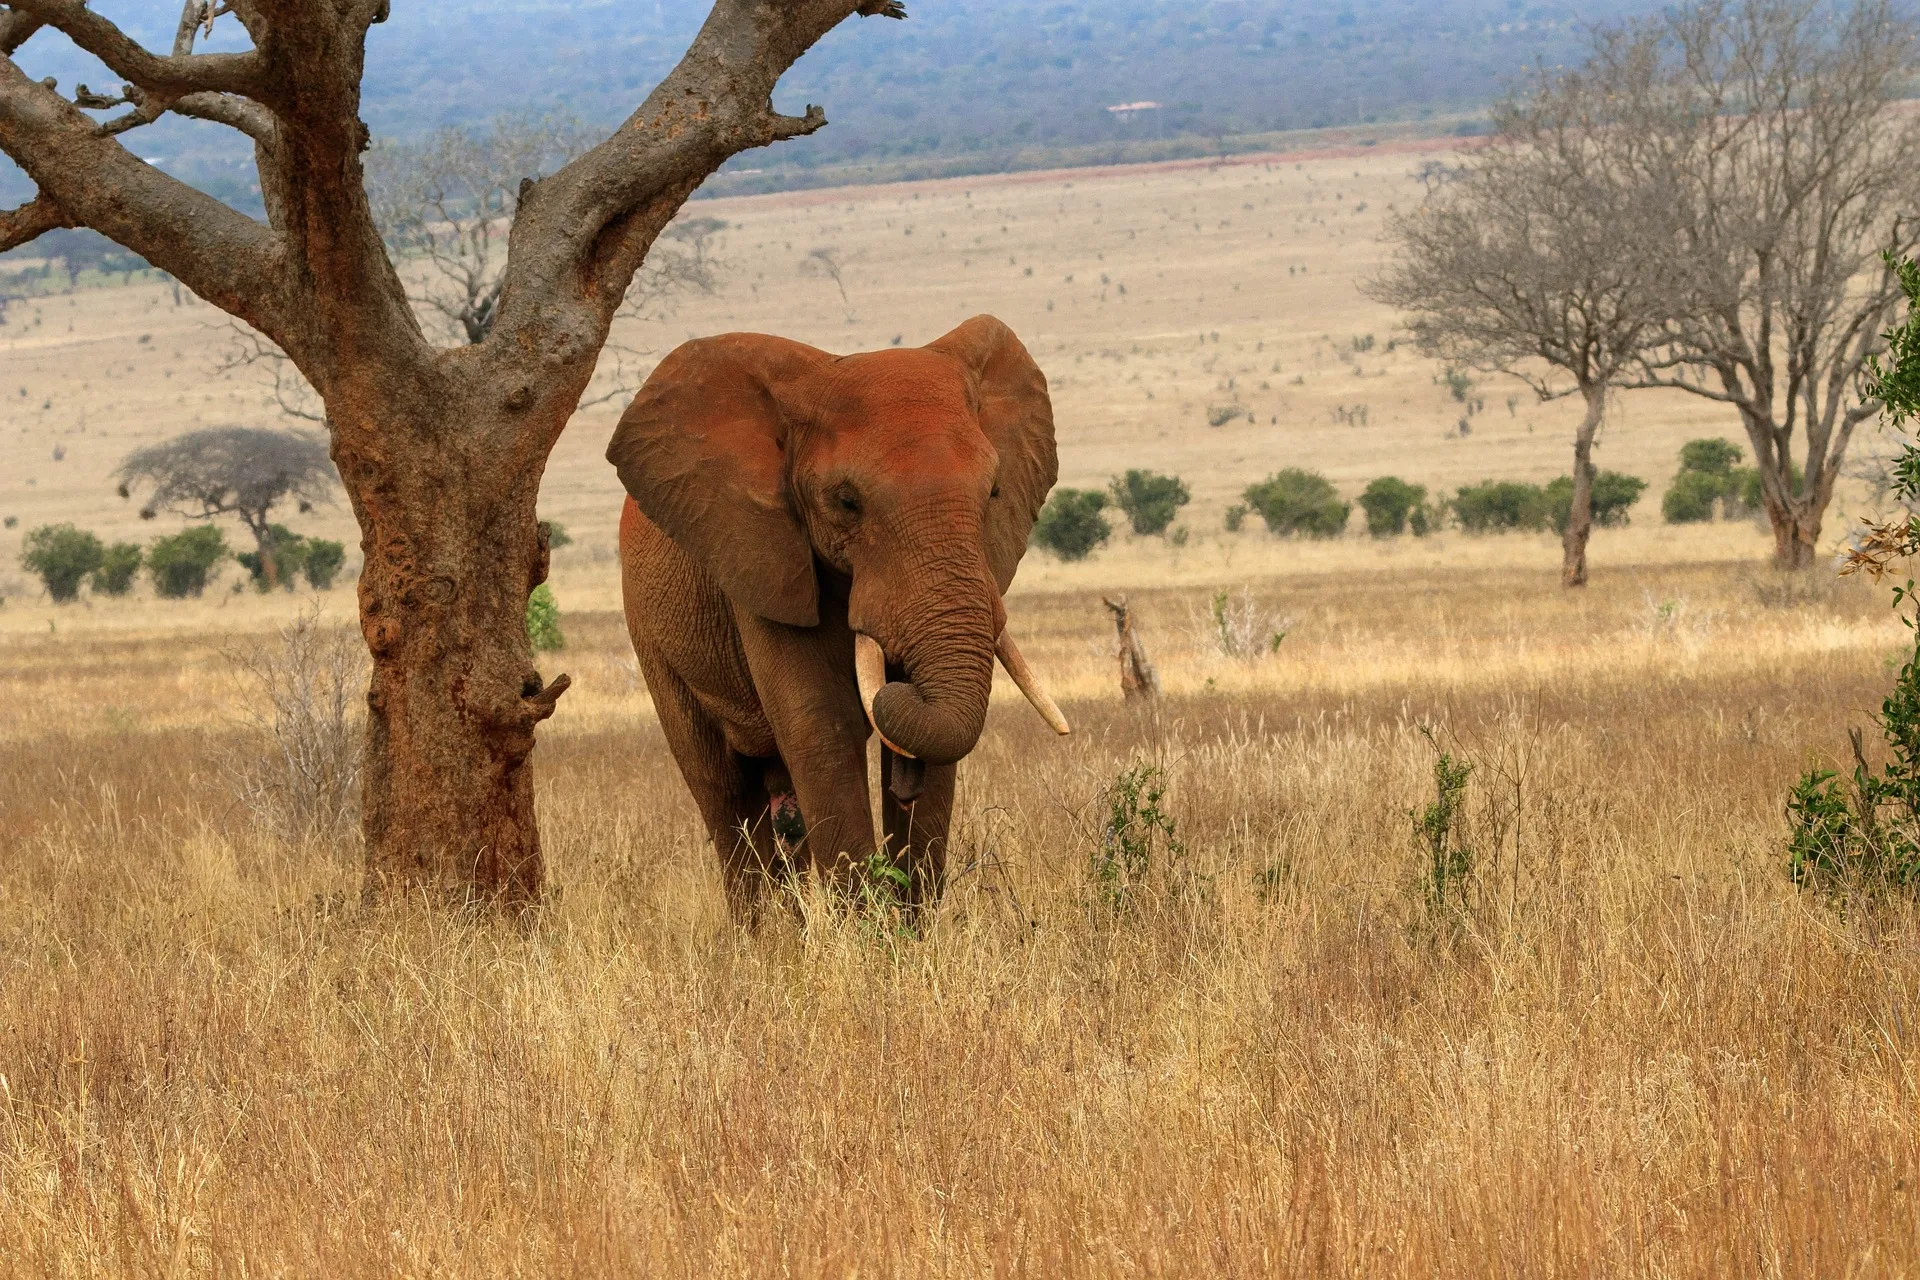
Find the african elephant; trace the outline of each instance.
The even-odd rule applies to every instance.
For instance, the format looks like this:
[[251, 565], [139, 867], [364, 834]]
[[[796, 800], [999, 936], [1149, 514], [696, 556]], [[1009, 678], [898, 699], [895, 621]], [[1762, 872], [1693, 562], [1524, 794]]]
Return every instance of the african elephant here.
[[[1014, 334], [996, 318], [978, 315], [930, 345], [839, 356], [784, 338], [740, 332], [690, 341], [666, 356], [623, 415], [607, 452], [629, 495], [619, 526], [624, 605], [632, 641], [670, 748], [716, 845], [734, 910], [751, 920], [769, 877], [810, 866], [843, 881], [870, 865], [877, 848], [905, 872], [907, 901], [925, 905], [940, 893], [957, 764], [982, 733], [996, 655], [1041, 715], [1061, 734], [1069, 727], [1008, 636], [1003, 599], [1058, 468], [1046, 377]], [[880, 735], [883, 846], [877, 846], [868, 786], [868, 731]]]

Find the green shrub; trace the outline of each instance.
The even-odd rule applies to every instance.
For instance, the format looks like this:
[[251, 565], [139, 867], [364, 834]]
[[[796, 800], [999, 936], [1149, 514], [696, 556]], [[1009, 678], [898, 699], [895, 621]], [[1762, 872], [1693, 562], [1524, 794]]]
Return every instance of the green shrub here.
[[1680, 471], [1722, 476], [1730, 476], [1744, 457], [1742, 449], [1734, 443], [1717, 438], [1701, 438], [1687, 442], [1680, 451]]
[[1490, 480], [1461, 488], [1452, 499], [1452, 509], [1463, 530], [1475, 534], [1513, 530], [1543, 530], [1548, 526], [1551, 513], [1546, 491], [1540, 486], [1523, 482]]
[[1182, 506], [1190, 501], [1191, 496], [1187, 486], [1176, 476], [1159, 474], [1149, 470], [1130, 469], [1122, 476], [1113, 477], [1108, 489], [1115, 504], [1128, 518], [1134, 534], [1144, 536], [1164, 533]]
[[1176, 891], [1193, 887], [1183, 844], [1177, 837], [1175, 819], [1162, 805], [1167, 786], [1166, 774], [1157, 766], [1138, 762], [1114, 777], [1103, 795], [1107, 810], [1098, 843], [1090, 853], [1088, 868], [1091, 881], [1108, 907], [1123, 909], [1139, 905], [1140, 897], [1154, 889]]
[[1224, 526], [1226, 531], [1237, 533], [1243, 529], [1246, 517], [1249, 513], [1249, 507], [1244, 503], [1237, 503], [1228, 507], [1224, 514]]
[[330, 589], [344, 564], [345, 556], [345, 546], [339, 541], [310, 538], [306, 540], [303, 569], [310, 586], [315, 590], [324, 591]]
[[147, 567], [158, 595], [168, 598], [183, 598], [202, 594], [216, 565], [229, 554], [224, 536], [218, 528], [210, 525], [197, 525], [172, 536], [156, 539], [147, 552]]
[[[269, 528], [273, 543], [274, 560], [278, 584], [291, 592], [305, 562], [307, 549], [306, 540], [285, 527], [273, 523]], [[236, 553], [233, 558], [246, 569], [256, 589], [263, 591], [268, 589], [264, 568], [264, 560], [258, 551]]]
[[1713, 520], [1715, 501], [1727, 495], [1728, 478], [1711, 473], [1683, 470], [1676, 475], [1662, 500], [1662, 516], [1668, 524], [1697, 523]]
[[[1638, 477], [1611, 471], [1599, 471], [1595, 477], [1591, 501], [1593, 525], [1600, 527], [1619, 527], [1628, 523], [1630, 510], [1647, 487], [1647, 483]], [[1549, 483], [1544, 491], [1549, 506], [1550, 522], [1556, 531], [1564, 534], [1571, 520], [1573, 481], [1571, 476], [1562, 476]]]
[[1303, 534], [1317, 538], [1335, 537], [1344, 531], [1352, 505], [1342, 502], [1332, 484], [1321, 474], [1297, 468], [1286, 468], [1247, 488], [1243, 495], [1250, 509], [1260, 514], [1270, 532], [1277, 535]]
[[87, 576], [102, 568], [106, 551], [98, 537], [69, 523], [37, 527], [24, 537], [20, 563], [23, 567], [41, 578], [48, 593], [55, 602], [70, 602], [76, 598], [80, 584]]
[[[1427, 491], [1423, 486], [1413, 485], [1392, 476], [1372, 480], [1357, 501], [1365, 513], [1368, 532], [1376, 538], [1398, 535], [1406, 531], [1411, 517], [1424, 504]], [[1427, 522], [1423, 519], [1417, 533], [1423, 533]]]
[[546, 534], [549, 550], [557, 550], [573, 544], [573, 540], [564, 525], [556, 521], [542, 520], [537, 523], [542, 531]]
[[116, 543], [105, 549], [101, 565], [92, 572], [89, 581], [90, 589], [97, 594], [111, 596], [124, 596], [130, 591], [133, 581], [143, 562], [141, 547], [132, 543]]
[[1101, 491], [1062, 488], [1054, 490], [1041, 511], [1032, 531], [1030, 541], [1068, 561], [1082, 560], [1110, 538], [1112, 529], [1102, 512], [1107, 504], [1107, 495]]
[[565, 641], [560, 629], [557, 604], [549, 585], [542, 583], [533, 590], [527, 602], [526, 623], [529, 640], [535, 652], [556, 651], [564, 648]]
[[[1786, 807], [1791, 827], [1788, 845], [1788, 872], [1796, 885], [1837, 892], [1882, 890], [1920, 886], [1920, 629], [1914, 629], [1915, 645], [1874, 719], [1885, 744], [1887, 760], [1878, 773], [1868, 769], [1860, 734], [1853, 734], [1855, 762], [1850, 788], [1832, 770], [1806, 772], [1790, 792]], [[1912, 599], [1908, 586], [1895, 591], [1895, 604]]]

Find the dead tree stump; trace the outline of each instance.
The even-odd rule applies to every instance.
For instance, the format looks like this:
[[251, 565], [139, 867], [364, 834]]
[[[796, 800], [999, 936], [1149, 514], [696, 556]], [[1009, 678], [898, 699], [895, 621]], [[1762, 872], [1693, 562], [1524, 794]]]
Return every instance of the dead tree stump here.
[[1103, 604], [1113, 615], [1116, 628], [1120, 682], [1124, 698], [1150, 698], [1160, 693], [1160, 681], [1134, 626], [1134, 621], [1125, 596], [1116, 599], [1103, 597]]

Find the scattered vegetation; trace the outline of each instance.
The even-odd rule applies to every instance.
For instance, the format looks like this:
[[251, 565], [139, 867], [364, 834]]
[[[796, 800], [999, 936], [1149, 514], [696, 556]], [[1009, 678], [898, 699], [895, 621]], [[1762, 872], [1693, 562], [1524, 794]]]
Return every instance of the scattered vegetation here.
[[[1662, 515], [1667, 524], [1696, 523], [1713, 520], [1717, 509], [1724, 518], [1744, 517], [1759, 509], [1761, 481], [1758, 469], [1738, 466], [1745, 455], [1739, 446], [1719, 438], [1701, 438], [1687, 442], [1681, 450], [1679, 467], [1662, 500]], [[1791, 468], [1792, 481], [1797, 490], [1801, 477], [1797, 466]]]
[[357, 833], [362, 734], [360, 713], [366, 684], [367, 657], [364, 643], [353, 629], [324, 623], [316, 609], [309, 608], [271, 638], [226, 653], [246, 692], [244, 719], [255, 739], [228, 757], [225, 770], [234, 793], [266, 831], [295, 845], [312, 839], [333, 845], [351, 840]]
[[1176, 834], [1176, 821], [1163, 805], [1168, 784], [1164, 770], [1158, 765], [1137, 762], [1115, 776], [1103, 792], [1104, 819], [1089, 861], [1089, 877], [1104, 906], [1117, 910], [1140, 907], [1143, 898], [1186, 886], [1185, 847]]
[[135, 543], [115, 543], [105, 548], [100, 566], [89, 575], [89, 587], [96, 594], [115, 597], [127, 595], [144, 560], [141, 548]]
[[1108, 489], [1115, 504], [1128, 518], [1134, 534], [1144, 536], [1163, 534], [1184, 505], [1190, 501], [1191, 495], [1187, 486], [1178, 476], [1161, 474], [1148, 470], [1130, 469], [1122, 476], [1113, 477]]
[[[294, 588], [296, 577], [303, 574], [314, 590], [329, 590], [344, 563], [345, 549], [341, 542], [301, 536], [278, 524], [270, 525], [270, 537], [279, 585], [290, 591]], [[263, 556], [258, 552], [239, 552], [234, 557], [248, 572], [257, 590], [266, 591], [273, 587], [266, 574]]]
[[1103, 513], [1108, 501], [1107, 493], [1099, 491], [1056, 487], [1043, 507], [1030, 535], [1030, 543], [1050, 551], [1066, 562], [1082, 560], [1109, 540], [1113, 529]]
[[21, 562], [24, 568], [40, 577], [49, 596], [57, 603], [68, 603], [77, 598], [80, 585], [90, 575], [101, 569], [105, 562], [105, 549], [97, 535], [78, 529], [72, 522], [38, 527], [28, 532], [23, 540]]
[[[1595, 526], [1605, 528], [1621, 527], [1629, 522], [1630, 511], [1647, 487], [1647, 482], [1637, 477], [1620, 472], [1601, 470], [1595, 475], [1591, 497], [1591, 518]], [[1542, 491], [1548, 506], [1548, 521], [1556, 532], [1564, 534], [1570, 524], [1574, 482], [1571, 476], [1562, 476], [1550, 482]]]
[[1477, 534], [1516, 530], [1537, 531], [1547, 528], [1552, 514], [1546, 493], [1542, 486], [1524, 482], [1488, 480], [1458, 489], [1450, 504], [1454, 517], [1465, 532]]
[[1293, 624], [1291, 618], [1263, 608], [1255, 602], [1248, 587], [1242, 586], [1237, 593], [1223, 588], [1213, 593], [1205, 621], [1201, 627], [1206, 647], [1225, 657], [1245, 661], [1278, 651]]
[[1243, 495], [1249, 509], [1260, 514], [1270, 533], [1278, 535], [1300, 534], [1315, 538], [1335, 537], [1344, 532], [1352, 506], [1342, 501], [1332, 484], [1320, 473], [1297, 468], [1286, 468], [1247, 488]]
[[146, 554], [148, 571], [157, 593], [164, 598], [184, 598], [203, 594], [217, 563], [230, 554], [222, 531], [210, 525], [200, 525], [154, 540]]
[[210, 520], [226, 514], [237, 516], [256, 540], [252, 572], [269, 586], [278, 585], [284, 575], [278, 560], [272, 511], [288, 501], [307, 512], [317, 503], [331, 500], [337, 478], [325, 438], [316, 432], [226, 427], [199, 430], [133, 451], [117, 468], [118, 492], [125, 499], [138, 487], [150, 490], [140, 515], [148, 520], [164, 509], [194, 519]]
[[1368, 531], [1371, 536], [1381, 538], [1400, 535], [1410, 528], [1416, 536], [1425, 536], [1432, 527], [1432, 517], [1426, 506], [1427, 491], [1425, 487], [1408, 483], [1393, 475], [1372, 480], [1357, 500], [1365, 514]]
[[532, 648], [537, 652], [559, 651], [565, 647], [565, 640], [560, 627], [557, 603], [549, 583], [540, 583], [529, 595], [526, 610], [526, 628]]

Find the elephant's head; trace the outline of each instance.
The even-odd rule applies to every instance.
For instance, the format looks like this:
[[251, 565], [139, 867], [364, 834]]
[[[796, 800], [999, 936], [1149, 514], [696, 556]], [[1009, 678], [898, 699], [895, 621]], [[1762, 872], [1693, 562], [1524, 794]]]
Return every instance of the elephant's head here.
[[805, 628], [819, 623], [818, 560], [850, 578], [848, 609], [862, 698], [875, 729], [896, 752], [940, 765], [970, 752], [983, 726], [995, 652], [1055, 730], [1066, 733], [1066, 722], [1034, 682], [1007, 633], [1002, 601], [1058, 467], [1046, 379], [1017, 337], [997, 319], [980, 315], [927, 346], [837, 357], [800, 343], [764, 335], [730, 334], [687, 342], [665, 358], [623, 416], [607, 454], [642, 513], [712, 571], [736, 605], [779, 623]]

